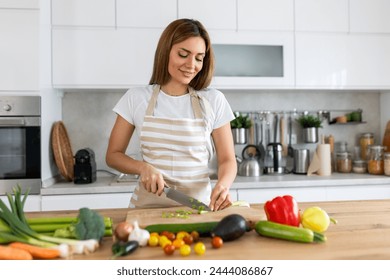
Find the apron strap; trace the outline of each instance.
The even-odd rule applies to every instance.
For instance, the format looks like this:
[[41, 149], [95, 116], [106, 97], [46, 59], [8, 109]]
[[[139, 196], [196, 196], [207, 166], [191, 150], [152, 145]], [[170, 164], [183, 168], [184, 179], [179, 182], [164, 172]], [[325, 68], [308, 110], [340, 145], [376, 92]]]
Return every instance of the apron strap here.
[[[196, 119], [202, 119], [203, 117], [202, 111], [200, 103], [200, 97], [192, 87], [189, 87], [189, 93], [191, 98], [191, 102], [194, 113], [195, 120]], [[154, 85], [153, 90], [152, 96], [148, 105], [145, 116], [146, 115], [150, 115], [149, 116], [153, 115], [154, 109], [157, 102], [158, 95], [160, 91], [160, 85]]]

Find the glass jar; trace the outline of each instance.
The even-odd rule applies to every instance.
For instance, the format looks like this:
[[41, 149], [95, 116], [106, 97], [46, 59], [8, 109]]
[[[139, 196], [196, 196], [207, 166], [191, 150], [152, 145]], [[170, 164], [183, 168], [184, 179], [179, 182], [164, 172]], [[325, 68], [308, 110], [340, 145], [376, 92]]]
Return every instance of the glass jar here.
[[388, 152], [384, 154], [384, 174], [388, 176], [390, 176], [390, 152]]
[[359, 144], [360, 142], [361, 154], [361, 159], [365, 160], [369, 159], [367, 158], [368, 146], [373, 145], [374, 145], [374, 137], [373, 133], [363, 133], [362, 135], [361, 133]]
[[360, 174], [367, 173], [367, 165], [366, 161], [362, 160], [358, 159], [360, 160], [354, 160], [353, 163], [353, 172], [356, 173]]
[[378, 175], [383, 175], [384, 173], [384, 146], [374, 145], [368, 147], [368, 172], [369, 174]]
[[350, 153], [346, 152], [341, 152], [336, 154], [336, 171], [340, 173], [350, 173], [352, 170], [352, 158]]

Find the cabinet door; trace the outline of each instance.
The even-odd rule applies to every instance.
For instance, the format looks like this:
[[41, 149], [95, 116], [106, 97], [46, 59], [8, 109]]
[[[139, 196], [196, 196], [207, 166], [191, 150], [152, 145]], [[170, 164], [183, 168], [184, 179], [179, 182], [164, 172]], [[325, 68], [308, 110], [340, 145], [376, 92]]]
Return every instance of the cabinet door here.
[[52, 25], [79, 26], [115, 26], [115, 0], [52, 0]]
[[236, 0], [199, 0], [195, 1], [189, 0], [178, 0], [178, 18], [190, 18], [198, 20], [208, 29], [214, 29], [237, 30]]
[[0, 9], [0, 90], [39, 90], [39, 10]]
[[251, 30], [274, 31], [292, 31], [294, 28], [294, 0], [275, 0], [271, 1], [265, 0], [238, 0], [237, 11], [238, 30]]
[[381, 33], [390, 33], [390, 23], [388, 19], [390, 8], [390, 1], [386, 0], [354, 0], [350, 2], [350, 31], [353, 32]]
[[[216, 73], [211, 86], [227, 89], [247, 89], [270, 88], [290, 88], [294, 86], [294, 39], [293, 32], [267, 32], [245, 31], [236, 32], [220, 31], [211, 31], [210, 34], [213, 44], [223, 45], [238, 46], [235, 58], [242, 58], [245, 51], [245, 46], [275, 46], [281, 49], [281, 74], [277, 76], [246, 75], [228, 76], [220, 76]], [[235, 65], [231, 64], [233, 60], [229, 60], [229, 57], [218, 60], [218, 54], [216, 51], [216, 67], [228, 68]], [[253, 65], [253, 59], [247, 66], [255, 69], [257, 65]], [[239, 63], [247, 63], [248, 60], [242, 59]], [[261, 63], [265, 62], [256, 57]], [[261, 68], [263, 65], [259, 65]], [[270, 65], [272, 68], [274, 65]], [[242, 67], [245, 68], [244, 64]]]
[[[41, 196], [39, 195], [29, 195], [25, 203], [24, 207], [24, 211], [27, 212], [34, 212], [41, 211]], [[0, 199], [5, 202], [5, 204], [9, 207], [8, 199], [7, 196], [0, 196]]]
[[390, 37], [385, 36], [363, 35], [321, 34], [296, 33], [296, 87], [325, 88], [349, 88], [388, 89], [390, 86], [390, 54], [388, 51], [390, 48]]
[[346, 0], [318, 0], [314, 1], [310, 0], [295, 0], [295, 29], [299, 31], [344, 32], [348, 32], [349, 26], [348, 27], [349, 10], [348, 6], [350, 1]]
[[99, 194], [77, 195], [64, 195], [42, 196], [42, 211], [73, 210], [77, 210], [83, 207], [87, 207], [93, 209], [99, 209], [122, 208], [127, 208], [131, 197], [131, 193], [113, 193], [109, 194]]
[[19, 8], [34, 9], [38, 9], [39, 7], [39, 1], [41, 0], [0, 0], [0, 8]]
[[272, 188], [264, 189], [266, 188], [252, 189], [238, 189], [238, 199], [246, 201], [251, 204], [256, 203], [264, 203], [267, 201], [272, 199], [277, 196], [282, 196], [288, 194], [293, 196], [296, 200], [300, 202], [323, 201], [327, 200], [325, 188], [319, 187], [311, 187], [307, 188], [303, 187], [297, 188]]
[[117, 0], [116, 3], [117, 25], [119, 27], [158, 27], [165, 28], [169, 23], [177, 18], [177, 0], [145, 0], [141, 1], [137, 0]]
[[144, 29], [119, 29], [115, 30], [101, 29], [97, 30], [85, 29], [57, 29], [53, 31], [53, 83], [54, 87], [65, 88], [86, 88], [90, 87], [111, 88], [125, 88], [135, 85], [143, 85], [148, 83], [151, 75], [153, 65], [154, 53], [161, 30], [157, 29], [146, 30]]

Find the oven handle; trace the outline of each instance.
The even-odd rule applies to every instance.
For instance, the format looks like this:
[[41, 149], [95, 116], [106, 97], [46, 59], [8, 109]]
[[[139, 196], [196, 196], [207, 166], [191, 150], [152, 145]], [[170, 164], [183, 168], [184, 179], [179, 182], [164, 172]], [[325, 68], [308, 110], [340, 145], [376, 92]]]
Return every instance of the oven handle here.
[[18, 117], [0, 117], [0, 127], [13, 127], [11, 126], [20, 127], [40, 127], [41, 123], [41, 118], [36, 116], [22, 116]]

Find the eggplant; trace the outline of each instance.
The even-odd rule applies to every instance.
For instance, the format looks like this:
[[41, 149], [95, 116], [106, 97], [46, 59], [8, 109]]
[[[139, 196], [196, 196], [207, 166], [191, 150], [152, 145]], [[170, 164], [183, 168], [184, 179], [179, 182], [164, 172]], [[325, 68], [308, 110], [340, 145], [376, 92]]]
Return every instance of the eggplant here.
[[242, 216], [238, 214], [231, 214], [226, 216], [221, 220], [218, 223], [215, 227], [211, 232], [212, 237], [216, 236], [220, 237], [224, 241], [231, 241], [235, 240], [239, 238], [251, 229], [250, 225], [246, 219]]

